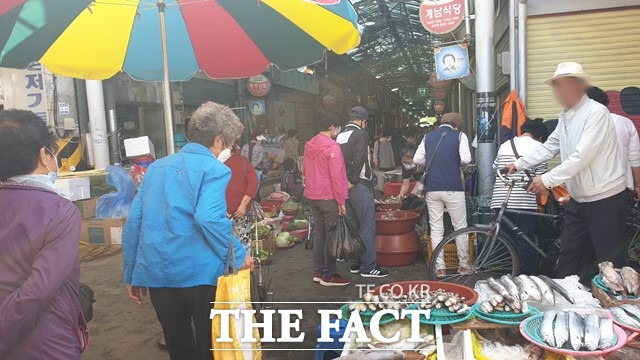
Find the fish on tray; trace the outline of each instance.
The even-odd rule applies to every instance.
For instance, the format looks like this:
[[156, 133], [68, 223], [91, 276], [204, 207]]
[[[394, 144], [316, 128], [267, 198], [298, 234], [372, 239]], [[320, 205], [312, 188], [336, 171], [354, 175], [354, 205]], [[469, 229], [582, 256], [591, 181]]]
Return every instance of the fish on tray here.
[[[613, 323], [610, 318], [600, 318], [595, 314], [590, 314], [582, 315], [576, 312], [570, 311], [557, 311], [551, 310], [544, 313], [542, 321], [539, 330], [540, 337], [549, 346], [560, 349], [570, 349], [576, 351], [591, 351], [602, 350], [610, 348], [614, 345], [614, 336]], [[624, 310], [616, 308], [624, 313]]]
[[624, 287], [627, 293], [637, 296], [640, 284], [640, 274], [630, 267], [624, 267], [620, 270], [620, 274], [622, 278]]
[[640, 321], [635, 315], [631, 316], [632, 312], [636, 312], [637, 308], [631, 305], [623, 305], [620, 307], [609, 308], [609, 310], [614, 316], [617, 321], [627, 326], [635, 328], [640, 329]]
[[530, 278], [537, 286], [546, 302], [552, 305], [555, 305], [555, 296], [552, 289], [551, 288], [545, 281], [540, 278], [536, 276], [530, 276]]
[[626, 289], [625, 289], [622, 277], [618, 271], [614, 267], [613, 263], [606, 261], [598, 264], [599, 271], [603, 282], [606, 287], [615, 293], [621, 293], [626, 296]]
[[554, 280], [544, 275], [538, 275], [537, 277], [541, 279], [546, 283], [548, 284], [550, 288], [557, 292], [569, 302], [574, 305], [576, 302], [574, 298], [559, 284]]

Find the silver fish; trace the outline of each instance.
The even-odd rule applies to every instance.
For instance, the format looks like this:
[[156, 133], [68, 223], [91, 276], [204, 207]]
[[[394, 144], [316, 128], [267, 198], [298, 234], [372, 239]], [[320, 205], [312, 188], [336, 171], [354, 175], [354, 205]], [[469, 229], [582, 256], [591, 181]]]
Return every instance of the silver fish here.
[[578, 351], [583, 345], [583, 339], [585, 332], [585, 328], [583, 319], [581, 315], [574, 312], [569, 312], [569, 338], [571, 346], [573, 350]]
[[623, 267], [620, 271], [623, 280], [623, 284], [625, 288], [627, 293], [630, 294], [637, 295], [638, 291], [638, 287], [640, 286], [640, 274], [630, 267]]
[[627, 314], [622, 308], [609, 308], [609, 311], [613, 314], [617, 321], [618, 321], [628, 326], [635, 328], [640, 329], [640, 322], [639, 322], [635, 319]]
[[[519, 277], [522, 281], [524, 286], [524, 290], [529, 296], [531, 298], [537, 302], [542, 302], [542, 293], [539, 291], [537, 286], [535, 282], [528, 277], [530, 276], [524, 275], [519, 275]], [[522, 290], [521, 288], [521, 292], [522, 294]]]
[[586, 349], [590, 351], [597, 350], [600, 339], [599, 319], [597, 315], [593, 314], [588, 314], [584, 316], [584, 336], [583, 343]]
[[520, 300], [520, 297], [518, 289], [511, 276], [512, 275], [504, 275], [500, 277], [500, 282], [505, 288], [512, 297], [516, 300]]
[[528, 301], [530, 297], [528, 293], [524, 291], [525, 287], [523, 280], [519, 277], [515, 277], [514, 279], [513, 277], [514, 282], [517, 286], [519, 288], [520, 294], [520, 300], [524, 302]]
[[537, 286], [539, 290], [542, 294], [544, 298], [549, 304], [554, 305], [555, 305], [555, 297], [552, 290], [547, 283], [538, 277], [536, 276], [530, 276], [530, 278]]
[[575, 299], [565, 290], [562, 286], [552, 279], [544, 275], [538, 275], [538, 277], [547, 283], [553, 290], [557, 292], [566, 299], [566, 300], [572, 304], [576, 303]]
[[498, 294], [504, 297], [511, 297], [509, 293], [506, 288], [495, 279], [491, 277], [487, 279], [487, 281], [488, 285]]
[[603, 282], [605, 286], [615, 293], [625, 293], [626, 291], [624, 287], [622, 278], [619, 273], [615, 269], [612, 262], [602, 262], [598, 264], [598, 265]]
[[568, 340], [569, 336], [569, 314], [566, 312], [559, 312], [556, 317], [554, 328], [554, 335], [556, 348], [562, 348]]
[[619, 307], [621, 308], [629, 314], [636, 318], [640, 321], [640, 308], [639, 308], [636, 306], [629, 304], [624, 304]]
[[598, 345], [598, 349], [607, 349], [613, 346], [614, 337], [613, 324], [612, 319], [608, 318], [600, 318], [599, 323], [600, 337]]
[[489, 313], [493, 312], [494, 308], [492, 304], [486, 301], [481, 304], [480, 309], [482, 312]]
[[553, 310], [544, 313], [543, 321], [540, 330], [540, 334], [543, 340], [551, 347], [555, 347], [555, 343], [553, 323], [556, 317], [557, 312]]

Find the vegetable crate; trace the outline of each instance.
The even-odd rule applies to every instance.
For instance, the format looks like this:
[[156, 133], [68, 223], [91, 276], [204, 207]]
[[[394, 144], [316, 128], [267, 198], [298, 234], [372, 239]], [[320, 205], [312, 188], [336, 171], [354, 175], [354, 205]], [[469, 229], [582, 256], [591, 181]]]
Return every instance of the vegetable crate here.
[[[457, 269], [459, 264], [457, 252], [457, 248], [455, 244], [449, 243], [451, 244], [446, 245], [444, 251], [444, 257], [446, 269], [449, 270]], [[431, 242], [431, 238], [426, 232], [424, 235], [424, 243], [425, 249], [426, 259], [428, 262], [431, 258], [433, 251]], [[475, 235], [470, 235], [468, 240], [469, 244], [468, 248], [469, 256], [469, 262], [473, 261], [474, 244], [475, 240]]]

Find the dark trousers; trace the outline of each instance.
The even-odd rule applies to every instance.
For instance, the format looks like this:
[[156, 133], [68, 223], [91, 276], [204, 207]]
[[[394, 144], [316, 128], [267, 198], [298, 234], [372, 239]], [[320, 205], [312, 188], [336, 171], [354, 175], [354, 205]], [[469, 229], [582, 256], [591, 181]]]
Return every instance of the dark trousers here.
[[624, 254], [624, 244], [627, 201], [628, 203], [628, 193], [626, 190], [618, 194], [601, 200], [592, 202], [578, 203], [572, 199], [567, 206], [565, 212], [565, 221], [561, 241], [561, 249], [559, 255], [557, 274], [559, 278], [571, 275], [579, 275], [583, 282], [588, 280], [595, 273], [594, 260], [598, 262], [607, 261], [612, 261], [616, 268], [624, 266], [626, 262]]
[[[524, 274], [533, 275], [537, 273], [538, 265], [538, 259], [539, 255], [535, 249], [522, 237], [522, 235], [526, 236], [530, 241], [535, 241], [535, 232], [536, 216], [524, 214], [506, 213], [507, 217], [519, 228], [520, 232], [517, 233], [503, 224], [502, 225], [512, 239], [513, 239], [520, 262], [520, 272]], [[534, 213], [537, 211], [535, 210], [519, 209], [513, 209], [516, 210]]]
[[212, 360], [212, 336], [210, 314], [215, 295], [215, 286], [196, 286], [187, 288], [149, 288], [149, 295], [163, 330], [167, 347], [171, 360]]
[[352, 225], [357, 226], [359, 238], [363, 241], [365, 248], [365, 253], [358, 259], [351, 260], [351, 268], [359, 268], [364, 273], [372, 271], [376, 266], [375, 220], [375, 204], [373, 190], [364, 184], [357, 184], [349, 190], [349, 198], [347, 202], [347, 218]]
[[335, 227], [339, 218], [338, 209], [338, 203], [334, 200], [308, 200], [310, 205], [313, 217], [313, 253], [314, 271], [323, 273], [327, 277], [336, 273], [336, 259], [325, 256], [325, 244], [330, 233]]

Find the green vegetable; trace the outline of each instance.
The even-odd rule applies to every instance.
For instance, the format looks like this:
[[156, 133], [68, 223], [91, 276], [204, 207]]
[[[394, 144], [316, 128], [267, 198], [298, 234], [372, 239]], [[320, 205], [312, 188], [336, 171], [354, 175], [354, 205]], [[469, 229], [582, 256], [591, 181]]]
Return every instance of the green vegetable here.
[[287, 229], [289, 231], [297, 230], [306, 229], [308, 225], [304, 222], [295, 222], [291, 224], [290, 224]]
[[276, 245], [279, 247], [286, 247], [290, 245], [290, 241], [281, 234], [277, 236], [275, 242], [276, 240]]
[[[271, 230], [272, 229], [268, 226], [260, 225], [257, 230], [258, 230], [258, 238], [264, 238], [268, 235]], [[254, 226], [252, 229], [252, 234], [255, 234], [256, 230]]]

